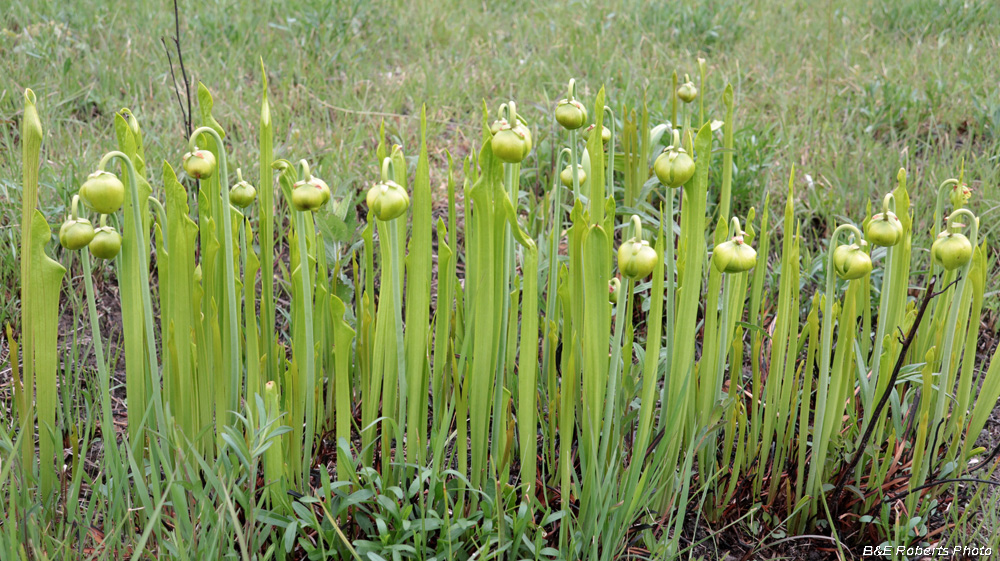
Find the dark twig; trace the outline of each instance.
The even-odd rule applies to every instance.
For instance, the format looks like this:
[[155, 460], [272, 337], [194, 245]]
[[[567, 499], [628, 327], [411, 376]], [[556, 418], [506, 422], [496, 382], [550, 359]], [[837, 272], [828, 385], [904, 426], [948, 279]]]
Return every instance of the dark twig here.
[[906, 355], [918, 329], [928, 305], [933, 298], [944, 293], [959, 280], [957, 279], [938, 292], [933, 291], [937, 278], [933, 276], [929, 282], [919, 309], [911, 328], [902, 342], [902, 346], [898, 356], [888, 383], [884, 392], [875, 408], [870, 421], [850, 462], [841, 472], [833, 496], [833, 503], [837, 504], [845, 486], [848, 474], [856, 467], [868, 443], [881, 412], [887, 404], [897, 379], [904, 364]]
[[180, 94], [180, 87], [176, 78], [173, 61], [171, 55], [170, 50], [167, 45], [165, 39], [161, 37], [161, 42], [165, 50], [167, 56], [174, 88], [174, 92], [180, 108], [186, 131], [186, 139], [192, 134], [192, 105], [190, 87], [190, 83], [184, 63], [180, 40], [179, 14], [178, 1], [174, 0], [175, 32], [175, 36], [171, 39], [174, 45], [184, 85], [185, 94], [187, 101], [186, 109]]
[[891, 496], [886, 497], [883, 502], [889, 503], [906, 497], [911, 494], [925, 489], [944, 484], [953, 483], [976, 483], [996, 486], [1000, 486], [1000, 482], [989, 480], [970, 478], [952, 478], [946, 479], [936, 480], [917, 487], [911, 490], [907, 490]]

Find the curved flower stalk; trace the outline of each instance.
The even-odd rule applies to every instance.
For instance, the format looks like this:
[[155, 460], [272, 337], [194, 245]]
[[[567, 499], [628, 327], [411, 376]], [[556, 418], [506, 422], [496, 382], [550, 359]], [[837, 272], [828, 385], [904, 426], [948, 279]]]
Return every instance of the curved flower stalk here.
[[[807, 488], [809, 493], [817, 497], [821, 494], [827, 453], [844, 402], [840, 400], [842, 388], [846, 386], [842, 376], [835, 376], [831, 382], [831, 358], [833, 331], [833, 305], [835, 297], [835, 274], [845, 280], [858, 280], [871, 270], [871, 262], [858, 244], [864, 243], [861, 231], [853, 225], [844, 224], [834, 230], [827, 252], [826, 285], [822, 318], [822, 344], [819, 357], [819, 372], [814, 423], [813, 442], [817, 443], [809, 469]], [[836, 371], [841, 372], [845, 355], [853, 356], [853, 350], [849, 354], [847, 349], [853, 346], [854, 331], [851, 321], [854, 317], [855, 283], [851, 284], [839, 314], [839, 324], [843, 327], [838, 345]], [[850, 245], [839, 245], [840, 236], [851, 233], [854, 237], [854, 243]], [[819, 500], [811, 505], [811, 512], [816, 512]], [[833, 404], [834, 409], [827, 415], [828, 403]]]
[[[946, 227], [947, 232], [942, 233], [932, 249], [932, 254], [937, 254], [937, 260], [948, 270], [957, 270], [958, 280], [951, 299], [951, 303], [944, 329], [944, 335], [940, 355], [940, 372], [936, 382], [940, 391], [927, 393], [933, 394], [933, 411], [930, 421], [931, 441], [941, 443], [949, 442], [940, 422], [944, 418], [948, 397], [955, 385], [955, 372], [959, 358], [954, 351], [955, 337], [960, 321], [964, 322], [960, 315], [967, 312], [968, 302], [963, 296], [966, 291], [973, 248], [977, 247], [979, 220], [969, 209], [961, 208], [952, 212], [947, 218]], [[964, 226], [956, 221], [963, 217], [968, 219], [970, 235], [967, 239], [959, 230]], [[924, 462], [917, 484], [921, 484], [932, 466], [933, 462]], [[932, 450], [932, 458], [936, 458], [936, 453]]]
[[242, 375], [238, 322], [235, 276], [232, 220], [228, 198], [229, 190], [228, 163], [225, 148], [220, 135], [212, 126], [202, 126], [193, 131], [189, 139], [189, 152], [185, 155], [184, 167], [187, 172], [201, 181], [210, 177], [215, 173], [213, 158], [209, 158], [211, 152], [197, 149], [196, 141], [203, 133], [213, 139], [219, 155], [218, 162], [219, 202], [222, 219], [222, 233], [224, 253], [224, 290], [227, 301], [228, 320], [225, 324], [228, 352], [225, 368], [228, 377], [226, 407], [222, 412], [217, 409], [217, 419], [218, 435], [222, 435], [221, 427], [226, 424], [239, 409], [240, 383]]
[[894, 266], [895, 246], [901, 242], [904, 234], [902, 224], [895, 213], [896, 207], [895, 195], [889, 193], [883, 198], [882, 212], [872, 217], [865, 229], [867, 240], [873, 245], [884, 247], [886, 252], [883, 267], [883, 273], [878, 314], [878, 319], [869, 380], [861, 380], [863, 410], [866, 412], [862, 430], [871, 420], [872, 406], [880, 375], [881, 357], [883, 350], [883, 343], [890, 318], [889, 308], [891, 295], [898, 290], [894, 284], [895, 280], [892, 276]]
[[[376, 208], [370, 206], [370, 210], [378, 221], [380, 233], [380, 243], [383, 247], [383, 258], [389, 256], [389, 267], [382, 265], [382, 282], [392, 288], [392, 321], [395, 333], [395, 362], [396, 378], [395, 382], [399, 385], [397, 398], [389, 399], [386, 403], [398, 402], [398, 409], [395, 414], [396, 448], [398, 454], [404, 441], [404, 429], [403, 424], [407, 414], [407, 400], [409, 392], [406, 365], [405, 341], [403, 333], [402, 300], [401, 289], [403, 282], [403, 273], [400, 261], [400, 250], [395, 245], [403, 243], [398, 228], [398, 218], [403, 217], [409, 206], [409, 198], [398, 198], [391, 212], [380, 217]], [[387, 157], [382, 160], [381, 182], [372, 187], [368, 194], [371, 201], [373, 192], [383, 191], [380, 196], [386, 196], [383, 188], [391, 182], [395, 185], [396, 170], [393, 158]], [[388, 465], [388, 447], [383, 447], [383, 464]], [[401, 464], [401, 457], [397, 457], [397, 465]], [[403, 189], [396, 183], [396, 188]]]

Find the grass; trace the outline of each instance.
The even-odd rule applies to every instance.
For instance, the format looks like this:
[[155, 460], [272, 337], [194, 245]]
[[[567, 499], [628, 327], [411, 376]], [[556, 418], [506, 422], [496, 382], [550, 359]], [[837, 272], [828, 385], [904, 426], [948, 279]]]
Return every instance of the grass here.
[[[993, 241], [1000, 177], [1000, 54], [1000, 7], [987, 0], [958, 3], [930, 0], [904, 2], [851, 0], [819, 6], [804, 0], [739, 2], [712, 0], [677, 5], [649, 2], [510, 3], [501, 9], [463, 0], [433, 7], [428, 4], [296, 1], [280, 7], [227, 1], [182, 5], [182, 37], [187, 71], [214, 91], [215, 115], [227, 130], [231, 158], [247, 169], [256, 170], [260, 56], [267, 62], [272, 113], [276, 126], [275, 158], [307, 157], [337, 196], [360, 196], [375, 175], [374, 149], [378, 122], [385, 119], [390, 139], [416, 147], [420, 105], [427, 103], [431, 182], [436, 199], [443, 199], [447, 159], [440, 146], [448, 145], [457, 161], [479, 140], [470, 133], [484, 98], [491, 107], [511, 97], [536, 128], [537, 152], [524, 169], [540, 191], [555, 155], [545, 146], [554, 127], [550, 111], [569, 77], [577, 77], [580, 97], [591, 100], [603, 84], [610, 99], [637, 103], [646, 92], [655, 122], [664, 120], [673, 69], [696, 73], [695, 56], [708, 58], [711, 93], [730, 80], [736, 89], [734, 214], [743, 215], [771, 192], [773, 210], [781, 209], [790, 165], [797, 166], [797, 211], [814, 241], [828, 238], [833, 223], [863, 216], [866, 204], [893, 186], [897, 168], [907, 167], [916, 208], [931, 208], [939, 181], [956, 175], [963, 159], [966, 179], [975, 192], [971, 207], [983, 218], [980, 236]], [[166, 3], [149, 12], [86, 0], [15, 2], [0, 22], [0, 218], [0, 324], [18, 324], [19, 166], [20, 91], [29, 86], [37, 93], [45, 132], [40, 201], [50, 224], [59, 224], [72, 194], [101, 154], [112, 148], [113, 113], [126, 105], [141, 118], [149, 163], [176, 159], [186, 141], [160, 38], [172, 32], [173, 16]], [[237, 481], [256, 471], [255, 456], [230, 451], [225, 476], [205, 485], [226, 496], [239, 490]], [[998, 526], [996, 508], [987, 508], [981, 525], [969, 525], [970, 543]], [[987, 308], [997, 309], [996, 269], [987, 280]], [[330, 533], [331, 526], [300, 512], [299, 525]], [[264, 441], [270, 436], [259, 418], [248, 430]], [[805, 255], [804, 283], [810, 288], [815, 271]], [[710, 113], [722, 116], [720, 100], [708, 99]], [[717, 192], [718, 176], [714, 169], [709, 192]], [[83, 314], [78, 298], [70, 298], [75, 313]], [[913, 247], [929, 247], [929, 240], [916, 238]], [[370, 474], [360, 474], [373, 488], [379, 485]], [[341, 505], [365, 499], [344, 496]], [[915, 232], [926, 232], [930, 224], [917, 224]]]

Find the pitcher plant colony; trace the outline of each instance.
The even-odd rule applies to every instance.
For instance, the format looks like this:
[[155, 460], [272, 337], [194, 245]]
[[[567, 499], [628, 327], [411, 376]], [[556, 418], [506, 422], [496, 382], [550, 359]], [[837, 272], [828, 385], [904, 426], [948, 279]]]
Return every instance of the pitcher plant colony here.
[[[0, 532], [4, 559], [61, 555], [27, 520], [56, 521], [78, 500], [85, 528], [103, 520], [103, 535], [90, 552], [96, 557], [371, 558], [614, 559], [639, 543], [651, 559], [685, 555], [684, 522], [694, 516], [715, 528], [747, 519], [764, 520], [755, 537], [826, 534], [835, 550], [852, 542], [910, 544], [934, 540], [932, 523], [956, 497], [956, 480], [969, 479], [988, 451], [973, 446], [1000, 394], [1000, 362], [976, 360], [988, 257], [961, 173], [940, 185], [929, 252], [913, 247], [914, 221], [906, 170], [884, 170], [887, 181], [875, 210], [830, 227], [828, 240], [807, 240], [795, 210], [794, 167], [778, 203], [732, 215], [735, 91], [705, 92], [706, 63], [698, 60], [698, 73], [666, 92], [669, 120], [653, 126], [645, 103], [615, 110], [602, 89], [591, 100], [582, 98], [573, 79], [552, 113], [532, 122], [513, 100], [482, 112], [476, 150], [442, 171], [443, 189], [433, 189], [424, 111], [418, 147], [393, 146], [379, 129], [368, 190], [329, 188], [338, 171], [274, 157], [275, 122], [264, 73], [257, 168], [237, 167], [234, 185], [225, 131], [213, 115], [212, 95], [199, 84], [200, 127], [157, 166], [146, 155], [139, 118], [127, 109], [114, 115], [116, 141], [82, 184], [58, 233], [60, 260], [52, 259], [52, 230], [36, 207], [43, 127], [31, 89], [24, 95], [20, 334], [7, 327], [16, 416], [0, 425], [0, 488], [13, 490]], [[60, 292], [84, 283], [87, 343], [67, 356], [59, 348]], [[106, 341], [98, 314], [110, 297], [94, 290], [94, 277], [117, 279], [122, 337]], [[113, 372], [123, 359], [128, 422], [119, 439], [112, 400]], [[803, 251], [821, 250], [823, 290], [804, 290]], [[336, 235], [320, 224], [361, 212], [360, 237]], [[533, 160], [534, 138], [551, 128], [554, 162]], [[522, 165], [552, 168], [545, 190], [522, 182]], [[87, 470], [81, 456], [100, 440], [99, 470]], [[96, 387], [73, 381], [85, 364], [98, 372]], [[710, 120], [705, 103], [721, 93], [722, 121]], [[435, 219], [436, 198], [447, 212]]]

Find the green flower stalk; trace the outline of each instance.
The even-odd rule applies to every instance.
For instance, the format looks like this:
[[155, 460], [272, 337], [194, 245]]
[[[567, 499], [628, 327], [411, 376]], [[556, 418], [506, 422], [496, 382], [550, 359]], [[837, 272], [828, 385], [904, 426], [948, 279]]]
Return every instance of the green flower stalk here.
[[870, 379], [867, 385], [863, 385], [865, 424], [870, 422], [871, 407], [878, 382], [883, 344], [889, 317], [890, 298], [896, 289], [892, 275], [895, 251], [894, 247], [901, 242], [904, 235], [903, 226], [896, 214], [896, 202], [893, 194], [888, 192], [883, 199], [882, 212], [873, 216], [865, 228], [866, 239], [872, 244], [886, 248], [880, 297], [878, 322], [873, 352]]
[[[184, 156], [184, 169], [190, 175], [202, 181], [211, 177], [215, 172], [215, 158], [210, 151], [198, 149], [195, 145], [197, 138], [204, 133], [213, 139], [219, 154], [218, 170], [220, 186], [221, 210], [223, 228], [222, 233], [224, 252], [225, 290], [228, 306], [228, 324], [226, 324], [228, 344], [229, 407], [230, 415], [235, 415], [239, 408], [239, 390], [241, 374], [241, 361], [235, 280], [234, 251], [232, 236], [232, 218], [228, 199], [229, 185], [227, 156], [221, 136], [213, 127], [201, 126], [192, 133], [189, 140], [189, 153]], [[226, 413], [217, 410], [217, 415], [221, 417]]]
[[263, 351], [266, 356], [266, 367], [264, 379], [274, 380], [278, 375], [278, 361], [276, 355], [274, 290], [274, 246], [275, 242], [274, 221], [275, 208], [273, 171], [271, 166], [273, 157], [273, 125], [267, 93], [267, 77], [262, 58], [261, 60], [262, 84], [262, 94], [259, 143], [259, 175], [258, 184], [260, 191], [259, 235], [261, 258], [261, 326]]
[[[138, 176], [131, 159], [121, 151], [111, 151], [104, 155], [98, 166], [98, 173], [103, 172], [111, 160], [119, 160], [127, 172], [129, 188], [128, 195], [132, 200], [132, 207], [134, 231], [127, 234], [136, 238], [134, 257], [139, 266], [138, 270], [144, 272], [140, 275], [140, 290], [142, 298], [147, 360], [152, 382], [151, 386], [153, 405], [157, 423], [161, 430], [166, 430], [167, 426], [163, 411], [160, 386], [161, 382], [157, 356], [152, 315], [152, 306], [148, 275], [149, 266], [146, 252], [141, 242], [144, 238], [142, 227], [143, 223], [140, 208], [140, 199], [138, 191]], [[102, 217], [102, 228], [106, 219]]]
[[[821, 330], [822, 340], [819, 361], [819, 373], [814, 424], [813, 442], [817, 444], [809, 470], [807, 488], [811, 494], [819, 495], [829, 442], [825, 435], [827, 401], [830, 388], [830, 361], [832, 349], [833, 325], [833, 309], [835, 286], [835, 274], [841, 278], [853, 280], [865, 275], [871, 268], [871, 261], [867, 262], [867, 271], [858, 276], [857, 272], [865, 270], [863, 255], [858, 244], [863, 242], [862, 232], [852, 225], [844, 224], [836, 228], [831, 238], [827, 253], [826, 286]], [[855, 243], [848, 246], [838, 246], [838, 242], [841, 235], [847, 233], [853, 234]], [[838, 259], [838, 251], [842, 247], [846, 247], [848, 252], [842, 252]]]
[[[955, 373], [953, 369], [958, 359], [953, 353], [956, 330], [960, 320], [972, 253], [972, 248], [978, 244], [979, 219], [968, 209], [961, 208], [954, 211], [947, 218], [946, 227], [947, 231], [941, 235], [932, 248], [932, 255], [948, 271], [957, 270], [959, 278], [952, 297], [940, 355], [940, 373], [937, 380], [938, 392], [934, 392], [934, 408], [929, 427], [933, 435], [931, 440], [938, 443], [948, 442], [941, 433], [941, 421], [944, 417], [946, 403], [955, 384]], [[962, 225], [956, 221], [962, 216], [969, 220], [970, 237], [966, 238], [960, 231]], [[920, 479], [922, 480], [933, 462], [924, 462]], [[936, 457], [935, 451], [931, 449], [932, 457]]]
[[[384, 214], [389, 220], [380, 220], [376, 214], [376, 218], [385, 224], [386, 237], [380, 236], [380, 242], [385, 245], [391, 261], [390, 267], [394, 277], [391, 281], [393, 306], [393, 322], [395, 326], [397, 383], [399, 384], [398, 405], [395, 422], [398, 462], [402, 464], [403, 424], [407, 411], [408, 384], [406, 366], [405, 342], [403, 333], [402, 300], [401, 288], [403, 284], [403, 274], [396, 244], [401, 243], [397, 219], [404, 215], [409, 205], [409, 198], [406, 196], [402, 212], [398, 212], [401, 203], [397, 200], [386, 206], [392, 210]], [[381, 183], [371, 189], [382, 191], [382, 186], [394, 181], [395, 173], [395, 164], [391, 156], [383, 159], [381, 171]], [[383, 450], [383, 456], [388, 456], [389, 450]], [[370, 208], [374, 215], [375, 210]]]
[[[314, 337], [312, 283], [310, 276], [311, 269], [306, 241], [308, 225], [304, 213], [314, 211], [324, 204], [323, 189], [326, 185], [323, 181], [312, 176], [308, 162], [303, 159], [298, 162], [301, 179], [296, 183], [292, 192], [293, 206], [297, 210], [295, 218], [298, 243], [300, 280], [304, 305], [305, 345], [304, 358], [305, 384], [305, 429], [302, 455], [303, 485], [308, 489], [310, 479], [312, 446], [315, 434], [316, 416], [315, 412], [316, 400], [316, 383]], [[309, 193], [310, 204], [301, 207], [295, 203], [295, 193], [300, 190]]]

